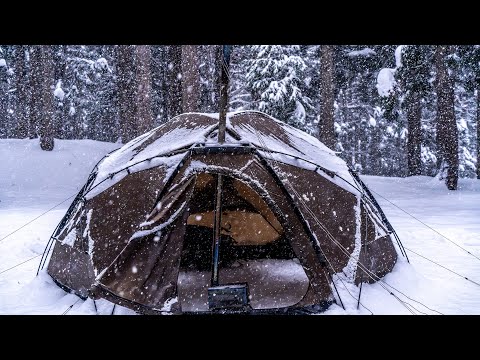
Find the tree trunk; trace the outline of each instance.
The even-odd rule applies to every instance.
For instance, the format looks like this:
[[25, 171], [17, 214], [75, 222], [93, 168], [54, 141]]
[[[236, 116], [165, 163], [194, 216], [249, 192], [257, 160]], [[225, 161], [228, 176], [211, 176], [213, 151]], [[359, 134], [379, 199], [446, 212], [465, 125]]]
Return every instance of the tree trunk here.
[[137, 131], [135, 120], [135, 82], [134, 59], [134, 45], [119, 45], [117, 49], [117, 83], [119, 107], [120, 133], [124, 144], [136, 137]]
[[480, 88], [478, 89], [477, 90], [477, 179], [480, 179]]
[[137, 87], [136, 98], [136, 122], [138, 131], [138, 135], [145, 133], [153, 128], [152, 96], [152, 83], [151, 60], [151, 50], [149, 45], [140, 45], [135, 47], [136, 69], [136, 83]]
[[[436, 75], [437, 111], [437, 118], [436, 131], [437, 129], [438, 164], [445, 164], [446, 169], [446, 185], [449, 190], [456, 190], [458, 179], [458, 132], [455, 118], [454, 107], [454, 85], [450, 75], [449, 75], [446, 63], [446, 58], [450, 51], [449, 46], [441, 45], [436, 47], [435, 57]], [[443, 168], [438, 170], [442, 172]]]
[[229, 55], [223, 53], [229, 50], [224, 46], [219, 46], [217, 64], [220, 64], [220, 73], [218, 79], [219, 86], [218, 109], [219, 113], [218, 134], [218, 143], [222, 144], [225, 142], [226, 130], [226, 117], [228, 110], [228, 97], [229, 77], [228, 73], [229, 63]]
[[30, 114], [28, 130], [28, 137], [31, 139], [38, 137], [38, 129], [42, 108], [41, 95], [42, 79], [41, 72], [42, 74], [41, 63], [41, 46], [36, 45], [32, 47], [30, 54], [30, 78], [29, 85], [30, 91], [29, 106]]
[[334, 81], [333, 46], [329, 45], [321, 45], [320, 48], [320, 113], [319, 126], [319, 139], [327, 146], [334, 151], [336, 142], [334, 128]]
[[163, 124], [166, 120], [166, 116], [167, 112], [166, 107], [166, 92], [167, 94], [166, 85], [166, 46], [151, 46], [151, 53], [152, 85], [152, 109], [154, 120], [154, 124], [157, 125]]
[[367, 169], [368, 171], [367, 160], [367, 154], [368, 154], [367, 150], [368, 140], [367, 142], [366, 128], [361, 126], [357, 127], [357, 128], [360, 132], [357, 137], [358, 141], [359, 155], [359, 160], [363, 174], [368, 174]]
[[[0, 65], [0, 138], [8, 138], [10, 130], [9, 127], [8, 104], [8, 67]], [[1, 55], [0, 59], [4, 60]]]
[[412, 92], [408, 95], [406, 112], [408, 125], [407, 150], [408, 172], [407, 176], [421, 175], [421, 98], [418, 92]]
[[384, 175], [381, 173], [382, 169], [381, 152], [380, 148], [381, 142], [381, 136], [378, 124], [370, 130], [371, 135], [370, 148], [370, 155], [369, 160], [367, 163], [370, 168], [370, 175]]
[[29, 98], [27, 70], [26, 56], [27, 46], [21, 45], [17, 47], [15, 57], [15, 66], [16, 96], [16, 136], [20, 138], [24, 138], [28, 136], [28, 131], [29, 123], [28, 118], [29, 110], [28, 112]]
[[48, 45], [41, 45], [41, 74], [41, 114], [39, 127], [40, 143], [41, 150], [51, 151], [54, 147], [53, 120], [54, 108], [53, 104], [54, 98], [53, 91], [54, 93], [54, 77], [53, 54], [52, 46]]
[[[197, 53], [201, 54], [199, 57], [208, 67], [207, 77], [209, 80], [208, 85], [204, 87], [200, 87], [200, 106], [199, 104], [200, 111], [211, 112], [218, 112], [219, 97], [220, 89], [220, 83], [219, 79], [220, 73], [220, 67], [221, 63], [218, 54], [220, 46], [216, 45], [204, 45], [201, 49], [197, 46]], [[236, 53], [233, 51], [232, 55]]]
[[168, 74], [167, 77], [167, 108], [168, 114], [167, 118], [170, 119], [182, 113], [182, 88], [181, 84], [182, 72], [181, 60], [182, 56], [182, 45], [172, 45], [168, 47], [167, 60], [167, 70]]
[[184, 45], [182, 48], [182, 61], [181, 65], [182, 69], [182, 112], [194, 112], [199, 111], [200, 88], [199, 62], [197, 45]]
[[[54, 100], [54, 127], [55, 131], [54, 135], [58, 138], [65, 138], [64, 129], [64, 125], [68, 117], [69, 107], [65, 98], [61, 100], [55, 97]], [[54, 51], [54, 78], [55, 80], [54, 85], [56, 86], [58, 81], [61, 81], [61, 86], [63, 90], [65, 83], [65, 75], [67, 66], [66, 61], [66, 45], [58, 45], [53, 47]]]

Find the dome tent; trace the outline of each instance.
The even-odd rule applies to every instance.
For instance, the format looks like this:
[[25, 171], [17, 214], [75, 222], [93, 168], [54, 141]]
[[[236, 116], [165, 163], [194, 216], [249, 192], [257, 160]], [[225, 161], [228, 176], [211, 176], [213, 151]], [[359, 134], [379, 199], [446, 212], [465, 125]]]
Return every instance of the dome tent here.
[[333, 152], [312, 136], [259, 112], [246, 111], [227, 114], [226, 143], [217, 143], [218, 117], [210, 114], [190, 113], [179, 115], [167, 123], [133, 140], [108, 155], [98, 163], [52, 236], [46, 256], [54, 245], [46, 270], [58, 285], [82, 297], [103, 298], [142, 313], [241, 312], [321, 312], [336, 301], [332, 274], [344, 272], [347, 282], [373, 282], [391, 271], [397, 260], [397, 253], [392, 240], [392, 229], [375, 200], [355, 173]]

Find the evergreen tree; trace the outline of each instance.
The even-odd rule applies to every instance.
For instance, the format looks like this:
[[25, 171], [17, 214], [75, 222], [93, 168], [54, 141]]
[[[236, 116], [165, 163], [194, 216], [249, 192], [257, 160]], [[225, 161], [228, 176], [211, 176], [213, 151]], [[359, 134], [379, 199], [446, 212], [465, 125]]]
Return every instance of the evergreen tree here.
[[182, 53], [182, 49], [181, 45], [169, 45], [167, 52], [167, 84], [166, 88], [167, 92], [167, 119], [170, 119], [182, 113], [182, 89], [181, 85], [182, 71], [181, 65]]
[[251, 85], [250, 87], [246, 76], [249, 67], [249, 63], [252, 59], [254, 55], [251, 46], [241, 45], [243, 46], [235, 46], [232, 52], [230, 64], [230, 79], [229, 100], [230, 110], [235, 111], [248, 110], [252, 110], [252, 102]]
[[29, 107], [30, 109], [30, 117], [28, 133], [30, 140], [39, 136], [39, 128], [41, 116], [43, 110], [42, 105], [42, 88], [43, 84], [42, 71], [42, 58], [41, 47], [37, 45], [31, 47], [29, 56], [30, 60], [30, 79], [29, 86], [31, 94]]
[[8, 98], [9, 82], [9, 78], [7, 62], [5, 58], [5, 50], [0, 47], [0, 137], [4, 138], [8, 136], [8, 131], [9, 127], [8, 120]]
[[304, 130], [306, 121], [306, 112], [312, 110], [311, 100], [303, 93], [305, 86], [302, 80], [306, 69], [306, 65], [302, 57], [298, 55], [300, 48], [299, 46], [260, 45], [256, 46], [252, 46], [252, 51], [256, 56], [252, 59], [247, 60], [247, 75], [246, 73], [247, 87], [252, 95], [252, 107], [271, 115], [279, 119]]
[[39, 126], [40, 146], [42, 150], [51, 151], [54, 147], [54, 128], [53, 119], [54, 113], [53, 108], [54, 92], [53, 88], [54, 76], [53, 47], [48, 45], [39, 46], [39, 61], [37, 66], [39, 66], [39, 72], [37, 73], [40, 86], [39, 89], [40, 100], [39, 109]]
[[121, 132], [121, 137], [124, 144], [136, 137], [137, 133], [137, 128], [135, 120], [136, 109], [135, 96], [135, 92], [136, 84], [135, 79], [134, 56], [134, 45], [119, 45], [117, 49], [117, 87], [119, 95], [119, 113]]
[[143, 134], [153, 128], [152, 97], [152, 87], [151, 64], [151, 50], [149, 45], [137, 45], [135, 48], [136, 76], [136, 110], [135, 119], [137, 131], [137, 135]]
[[435, 81], [437, 98], [437, 122], [436, 126], [437, 146], [437, 164], [441, 177], [445, 176], [445, 180], [448, 190], [457, 190], [458, 174], [458, 132], [455, 118], [454, 101], [454, 82], [447, 65], [448, 56], [452, 53], [452, 46], [440, 45], [436, 47], [435, 54], [436, 77]]
[[319, 138], [325, 145], [334, 150], [336, 142], [334, 128], [334, 70], [333, 55], [334, 47], [330, 45], [322, 45], [320, 48], [320, 64], [321, 68], [320, 73], [320, 106], [319, 129]]
[[[385, 66], [394, 66], [394, 59], [392, 55], [395, 48], [391, 46], [336, 46], [334, 53], [336, 106], [334, 114], [335, 122], [335, 129], [338, 138], [337, 149], [342, 157], [353, 167], [365, 174], [375, 174], [392, 175], [397, 173], [402, 159], [398, 158], [397, 154], [389, 154], [391, 147], [383, 145], [389, 142], [395, 147], [402, 146], [402, 129], [398, 122], [397, 116], [388, 116], [385, 111], [381, 109], [382, 100], [378, 93], [376, 86], [379, 70]], [[395, 112], [391, 111], [390, 115]]]
[[[476, 164], [476, 175], [477, 179], [480, 179], [480, 45], [470, 45], [466, 46], [458, 46], [462, 73], [460, 79], [459, 79], [466, 93], [476, 93], [475, 102], [475, 116], [472, 116], [476, 121], [468, 122], [463, 126], [463, 130], [465, 130], [469, 123], [474, 124], [472, 128], [476, 125], [477, 132], [476, 137], [476, 151], [477, 155]], [[461, 152], [470, 164], [473, 157], [470, 152], [466, 149]], [[460, 109], [470, 109], [470, 106], [460, 106]], [[460, 139], [469, 139], [468, 135], [466, 136], [460, 136]], [[471, 131], [471, 138], [475, 136], [473, 131]], [[475, 141], [470, 141], [470, 144], [474, 145]]]
[[198, 46], [194, 45], [182, 45], [182, 62], [181, 66], [182, 70], [181, 84], [182, 82], [182, 112], [195, 112], [199, 111], [200, 103], [200, 85], [199, 62]]
[[419, 45], [411, 45], [407, 46], [403, 46], [400, 51], [401, 58], [395, 73], [395, 77], [401, 89], [408, 127], [407, 148], [408, 176], [414, 175], [418, 175], [422, 174], [421, 154], [422, 135], [421, 131], [422, 109], [421, 102], [429, 90], [429, 83], [431, 68], [431, 51], [430, 47]]
[[29, 85], [28, 62], [28, 46], [21, 45], [16, 47], [15, 56], [15, 71], [14, 69], [16, 90], [15, 94], [16, 96], [15, 105], [16, 126], [15, 137], [24, 138], [28, 136], [29, 110], [29, 105], [30, 93], [28, 85]]

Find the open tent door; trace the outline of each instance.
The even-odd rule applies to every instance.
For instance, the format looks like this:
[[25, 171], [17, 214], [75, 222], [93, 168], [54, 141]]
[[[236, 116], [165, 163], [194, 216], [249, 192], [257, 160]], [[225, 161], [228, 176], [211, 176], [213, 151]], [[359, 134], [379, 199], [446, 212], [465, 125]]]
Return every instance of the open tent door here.
[[215, 254], [214, 250], [216, 197], [217, 184], [216, 175], [208, 174], [199, 174], [190, 203], [178, 282], [179, 301], [183, 312], [190, 312], [219, 310], [223, 307], [233, 310], [248, 307], [255, 309], [278, 308], [292, 306], [300, 302], [307, 292], [310, 283], [302, 266], [296, 257], [283, 228], [274, 213], [260, 195], [242, 181], [224, 175], [221, 196], [221, 211], [219, 232], [220, 240], [218, 251], [218, 281], [212, 281], [212, 271], [215, 267]]

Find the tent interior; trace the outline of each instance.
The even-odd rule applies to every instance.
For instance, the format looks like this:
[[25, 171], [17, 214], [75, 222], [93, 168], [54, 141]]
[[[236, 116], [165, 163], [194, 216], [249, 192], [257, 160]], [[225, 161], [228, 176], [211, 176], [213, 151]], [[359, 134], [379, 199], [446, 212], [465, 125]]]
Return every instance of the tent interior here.
[[[287, 238], [283, 227], [277, 217], [260, 195], [244, 182], [224, 175], [221, 195], [220, 240], [218, 263], [218, 285], [247, 283], [249, 296], [249, 305], [254, 309], [282, 308], [294, 305], [301, 301], [309, 287], [309, 280], [302, 266], [296, 256]], [[188, 213], [178, 279], [178, 298], [183, 312], [209, 311], [208, 292], [212, 279], [216, 189], [219, 175], [206, 173], [197, 174], [194, 190], [187, 209]]]

